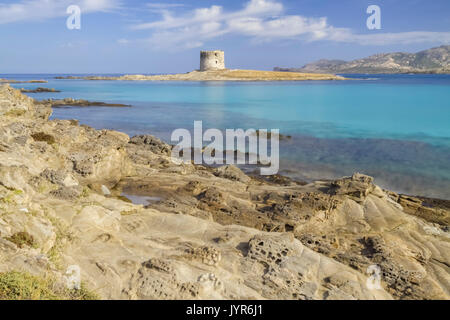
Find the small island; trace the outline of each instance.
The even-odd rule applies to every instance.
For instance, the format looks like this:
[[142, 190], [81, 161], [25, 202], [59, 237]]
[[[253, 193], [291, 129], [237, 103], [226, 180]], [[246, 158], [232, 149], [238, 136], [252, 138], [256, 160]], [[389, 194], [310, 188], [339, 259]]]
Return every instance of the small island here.
[[233, 69], [226, 69], [225, 64], [224, 51], [201, 51], [200, 58], [200, 69], [191, 72], [180, 74], [150, 75], [134, 75], [112, 76], [76, 76], [58, 77], [54, 79], [67, 80], [111, 80], [134, 81], [295, 81], [318, 80], [347, 80], [343, 77], [330, 74], [304, 73], [294, 72], [290, 73], [275, 71], [249, 70]]

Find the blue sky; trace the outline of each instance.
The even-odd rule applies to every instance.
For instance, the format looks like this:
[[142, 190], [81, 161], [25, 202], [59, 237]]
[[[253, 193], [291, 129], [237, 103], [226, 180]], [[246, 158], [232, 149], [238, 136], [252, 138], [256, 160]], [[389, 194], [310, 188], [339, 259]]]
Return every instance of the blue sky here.
[[[0, 36], [3, 45], [0, 51], [0, 73], [165, 73], [186, 72], [198, 68], [200, 49], [225, 49], [227, 68], [271, 69], [275, 66], [298, 67], [321, 58], [350, 60], [381, 52], [402, 51], [413, 52], [444, 44], [450, 44], [450, 1], [446, 0], [277, 0], [175, 0], [171, 1], [111, 0], [22, 0], [10, 1], [0, 0]], [[65, 26], [68, 15], [65, 11], [69, 5], [78, 5], [81, 9], [81, 30], [70, 30]], [[366, 12], [368, 5], [378, 5], [381, 9], [381, 30], [367, 30], [366, 21], [369, 16]]]

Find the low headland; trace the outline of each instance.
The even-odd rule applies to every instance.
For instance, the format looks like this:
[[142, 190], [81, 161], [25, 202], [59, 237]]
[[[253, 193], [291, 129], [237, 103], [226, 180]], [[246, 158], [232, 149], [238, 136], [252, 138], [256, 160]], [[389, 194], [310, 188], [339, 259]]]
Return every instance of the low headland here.
[[134, 75], [112, 76], [75, 76], [57, 77], [54, 79], [67, 80], [111, 80], [134, 81], [295, 81], [318, 80], [345, 80], [344, 77], [328, 74], [302, 73], [293, 73], [270, 71], [248, 70], [237, 70], [226, 69], [222, 70], [194, 71], [182, 74], [152, 75]]
[[[234, 166], [211, 167], [189, 164], [176, 165], [171, 160], [171, 146], [150, 135], [130, 137], [124, 133], [108, 130], [96, 130], [75, 120], [50, 120], [51, 103], [37, 101], [4, 84], [0, 89], [0, 261], [0, 299], [62, 298], [67, 299], [333, 299], [450, 299], [450, 229], [450, 206], [448, 202], [403, 195], [379, 188], [371, 177], [359, 173], [336, 180], [301, 183], [280, 176], [265, 177], [249, 176]], [[80, 288], [67, 289], [67, 270], [80, 269], [82, 284]], [[371, 270], [379, 270], [379, 282], [374, 281]]]
[[28, 84], [43, 83], [48, 83], [48, 81], [46, 80], [23, 80], [5, 79], [0, 79], [0, 84], [4, 83], [19, 84], [25, 84], [30, 83]]

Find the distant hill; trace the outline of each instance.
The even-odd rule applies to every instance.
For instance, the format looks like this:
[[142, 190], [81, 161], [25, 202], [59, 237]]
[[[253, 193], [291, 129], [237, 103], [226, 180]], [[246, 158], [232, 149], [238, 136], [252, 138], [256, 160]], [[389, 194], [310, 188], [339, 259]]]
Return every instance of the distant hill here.
[[450, 45], [430, 49], [416, 53], [402, 53], [404, 52], [378, 54], [365, 58], [351, 61], [335, 60], [329, 60], [323, 59], [306, 65], [300, 68], [285, 68], [275, 67], [274, 71], [298, 72], [313, 73], [406, 73], [450, 73]]

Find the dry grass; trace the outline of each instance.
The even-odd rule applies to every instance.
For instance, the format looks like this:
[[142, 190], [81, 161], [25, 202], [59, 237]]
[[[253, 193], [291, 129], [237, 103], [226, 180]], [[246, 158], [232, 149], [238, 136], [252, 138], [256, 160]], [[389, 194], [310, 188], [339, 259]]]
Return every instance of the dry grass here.
[[79, 290], [70, 290], [57, 285], [53, 279], [49, 277], [44, 278], [32, 275], [24, 272], [10, 271], [11, 272], [0, 273], [0, 300], [96, 300], [100, 299], [98, 295], [86, 289], [83, 284]]
[[27, 111], [23, 109], [12, 109], [10, 110], [4, 114], [4, 116], [17, 117], [23, 116]]
[[50, 145], [55, 143], [56, 142], [55, 138], [51, 135], [42, 132], [38, 132], [31, 135], [32, 138], [36, 141], [45, 142]]
[[15, 244], [20, 248], [22, 248], [25, 246], [34, 247], [35, 245], [35, 241], [33, 237], [33, 236], [26, 232], [19, 232], [14, 234], [10, 237], [5, 239]]

